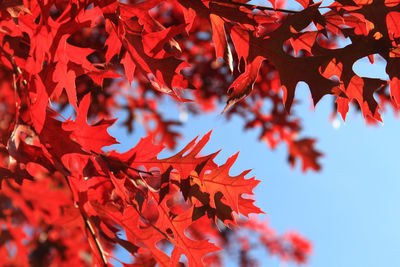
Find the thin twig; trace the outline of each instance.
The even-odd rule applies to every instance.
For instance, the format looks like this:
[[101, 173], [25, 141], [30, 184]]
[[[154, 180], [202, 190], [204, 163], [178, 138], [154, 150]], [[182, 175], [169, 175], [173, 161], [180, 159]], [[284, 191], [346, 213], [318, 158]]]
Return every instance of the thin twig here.
[[275, 8], [262, 6], [254, 5], [245, 3], [241, 3], [227, 0], [211, 0], [211, 2], [223, 4], [229, 4], [237, 6], [241, 6], [246, 7], [250, 9], [255, 9], [272, 11], [288, 13], [295, 14], [293, 13], [298, 13], [299, 11], [283, 9], [279, 8]]
[[[89, 219], [88, 219], [86, 215], [82, 209], [78, 208], [83, 219], [84, 220], [86, 229], [88, 229], [91, 236], [95, 242], [96, 246], [97, 249], [101, 257], [102, 261], [104, 267], [107, 267], [108, 265], [107, 260], [105, 254], [106, 254], [102, 247], [100, 242]], [[65, 179], [71, 192], [72, 192], [72, 188], [70, 184], [67, 176], [64, 176]]]
[[95, 233], [92, 225], [90, 221], [85, 216], [81, 210], [79, 211], [84, 219], [84, 220], [86, 228], [88, 229], [91, 235], [95, 242], [97, 249], [100, 254], [103, 264], [104, 267], [107, 267], [108, 265], [107, 260], [105, 254], [105, 252], [102, 247]]
[[131, 167], [125, 163], [121, 161], [107, 156], [96, 152], [92, 150], [90, 152], [96, 155], [101, 157], [104, 160], [109, 160], [122, 165], [122, 166], [126, 168], [134, 171], [140, 174], [141, 173], [147, 174], [151, 176], [153, 176], [152, 172], [144, 171]]
[[[14, 57], [6, 51], [4, 49], [1, 45], [0, 48], [0, 53], [1, 51], [10, 63], [13, 69], [13, 85], [15, 102], [16, 108], [15, 121], [15, 125], [18, 125], [19, 115], [18, 100], [17, 102], [18, 97], [21, 93], [20, 86], [18, 86], [17, 81], [17, 77], [21, 76], [22, 72], [21, 70], [16, 63]], [[27, 81], [23, 79], [22, 82], [24, 86], [27, 85]]]
[[167, 235], [167, 234], [162, 231], [150, 221], [145, 217], [144, 216], [143, 214], [133, 202], [134, 201], [130, 200], [131, 204], [137, 212], [141, 217], [143, 219], [153, 228], [161, 234], [169, 241], [172, 243], [171, 241], [172, 241]]

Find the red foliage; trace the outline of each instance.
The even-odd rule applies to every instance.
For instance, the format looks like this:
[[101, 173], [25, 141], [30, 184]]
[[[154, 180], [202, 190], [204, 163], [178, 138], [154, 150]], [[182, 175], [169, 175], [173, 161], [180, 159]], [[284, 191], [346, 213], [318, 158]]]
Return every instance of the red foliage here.
[[[125, 249], [132, 255], [132, 262], [125, 266], [175, 266], [180, 262], [189, 266], [222, 265], [224, 257], [220, 250], [239, 251], [239, 264], [252, 267], [256, 261], [248, 253], [258, 244], [265, 246], [269, 253], [297, 263], [305, 263], [312, 250], [310, 243], [294, 232], [278, 236], [265, 224], [247, 216], [262, 213], [250, 196], [259, 181], [252, 178], [245, 178], [249, 170], [233, 177], [228, 174], [238, 155], [231, 156], [221, 167], [213, 161], [217, 153], [203, 156], [201, 151], [208, 141], [211, 134], [194, 140], [174, 156], [162, 159], [158, 157], [165, 145], [169, 148], [176, 147], [181, 122], [167, 119], [159, 104], [166, 95], [193, 115], [221, 109], [227, 119], [237, 115], [245, 121], [245, 128], [261, 128], [260, 138], [273, 148], [282, 143], [287, 144], [290, 164], [301, 161], [303, 171], [320, 169], [319, 158], [322, 154], [314, 148], [315, 139], [301, 136], [301, 123], [294, 113], [290, 114], [298, 82], [304, 81], [309, 87], [314, 104], [327, 94], [334, 95], [337, 111], [345, 118], [351, 103], [357, 105], [368, 122], [381, 121], [380, 110], [389, 105], [398, 111], [400, 99], [400, 48], [399, 1], [372, 0], [368, 1], [338, 0], [323, 9], [318, 2], [298, 0], [303, 10], [285, 10], [283, 1], [272, 1], [273, 8], [251, 5], [245, 1], [211, 0], [148, 0], [144, 1], [54, 0], [2, 0], [0, 4], [0, 203], [0, 250], [2, 266], [79, 266], [107, 266], [117, 245]], [[103, 147], [118, 143], [106, 130], [116, 121], [112, 117], [117, 113], [127, 113], [126, 119], [121, 126], [132, 132], [140, 121], [148, 135], [126, 153], [104, 152]], [[351, 67], [358, 60], [367, 56], [373, 63], [374, 53], [386, 59], [389, 81], [358, 76]], [[351, 44], [337, 49], [337, 41], [343, 37], [349, 38]], [[68, 107], [76, 116], [66, 119], [62, 116]], [[380, 106], [373, 96], [378, 95]]]

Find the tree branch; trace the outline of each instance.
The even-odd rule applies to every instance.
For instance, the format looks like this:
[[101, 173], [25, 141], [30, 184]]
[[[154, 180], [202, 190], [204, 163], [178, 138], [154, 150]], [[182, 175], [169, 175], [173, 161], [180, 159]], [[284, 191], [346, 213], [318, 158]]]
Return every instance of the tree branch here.
[[268, 10], [266, 11], [271, 11], [287, 13], [293, 14], [295, 13], [299, 13], [297, 12], [299, 11], [276, 8], [261, 6], [254, 5], [245, 3], [241, 3], [233, 1], [227, 0], [212, 0], [210, 1], [216, 3], [221, 4], [225, 4], [237, 6], [241, 6], [246, 7], [250, 9], [258, 9], [263, 11]]

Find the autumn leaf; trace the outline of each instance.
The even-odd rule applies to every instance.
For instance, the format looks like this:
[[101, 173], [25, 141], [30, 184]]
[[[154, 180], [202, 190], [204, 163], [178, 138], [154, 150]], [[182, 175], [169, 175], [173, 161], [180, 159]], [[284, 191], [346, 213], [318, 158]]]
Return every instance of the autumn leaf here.
[[[164, 148], [175, 149], [184, 134], [182, 124], [193, 116], [216, 110], [225, 101], [222, 117], [240, 119], [244, 129], [259, 130], [258, 138], [272, 149], [282, 144], [287, 148], [288, 161], [293, 167], [299, 160], [303, 171], [321, 169], [320, 158], [322, 154], [316, 147], [316, 138], [304, 137], [301, 115], [295, 112], [297, 84], [302, 81], [308, 86], [314, 106], [326, 95], [332, 95], [333, 110], [345, 119], [351, 105], [355, 105], [367, 121], [382, 121], [381, 113], [389, 106], [398, 111], [400, 100], [399, 73], [399, 0], [337, 0], [326, 6], [306, 0], [298, 0], [300, 10], [287, 10], [282, 1], [269, 1], [272, 6], [254, 5], [252, 1], [148, 0], [135, 3], [114, 1], [4, 1], [0, 2], [0, 180], [1, 184], [0, 251], [4, 264], [11, 266], [108, 266], [118, 245], [132, 256], [132, 262], [120, 262], [125, 266], [220, 265], [224, 257], [220, 249], [239, 256], [243, 265], [257, 265], [250, 255], [253, 249], [263, 247], [272, 255], [300, 264], [305, 263], [312, 251], [310, 243], [297, 233], [276, 234], [267, 224], [248, 216], [262, 213], [252, 196], [258, 180], [247, 178], [248, 170], [232, 176], [231, 171], [238, 154], [229, 157], [222, 166], [214, 162], [218, 152], [207, 154], [203, 152], [212, 132], [194, 139], [171, 156], [159, 156]], [[148, 134], [125, 152], [109, 151], [105, 148], [118, 142], [107, 131], [119, 116], [118, 126], [136, 134], [144, 131]], [[352, 68], [360, 59], [368, 58], [372, 64], [383, 57], [388, 80], [358, 76]]]
[[71, 138], [81, 145], [82, 148], [88, 152], [93, 151], [99, 153], [104, 146], [108, 146], [117, 143], [115, 138], [111, 137], [108, 133], [106, 128], [110, 127], [116, 120], [102, 120], [92, 125], [87, 124], [87, 116], [89, 108], [90, 102], [90, 94], [86, 94], [81, 101], [78, 110], [75, 122], [67, 121], [63, 123], [63, 129], [67, 131], [71, 131]]

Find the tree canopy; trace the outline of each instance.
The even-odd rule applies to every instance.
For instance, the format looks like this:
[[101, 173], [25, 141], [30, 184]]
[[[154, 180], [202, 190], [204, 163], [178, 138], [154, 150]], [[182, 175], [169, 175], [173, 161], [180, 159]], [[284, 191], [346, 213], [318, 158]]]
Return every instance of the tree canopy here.
[[[263, 213], [254, 203], [253, 190], [259, 182], [246, 170], [234, 177], [229, 174], [238, 154], [230, 157], [220, 166], [214, 160], [218, 152], [206, 155], [201, 151], [209, 140], [211, 132], [190, 142], [176, 154], [162, 159], [158, 154], [166, 148], [176, 148], [180, 137], [185, 134], [180, 130], [181, 121], [169, 119], [160, 104], [166, 97], [174, 101], [176, 108], [195, 115], [216, 111], [228, 120], [235, 115], [244, 121], [246, 129], [260, 129], [259, 139], [273, 149], [280, 144], [287, 145], [288, 161], [292, 166], [299, 161], [303, 171], [318, 171], [321, 167], [315, 139], [303, 135], [299, 115], [290, 110], [296, 104], [295, 93], [299, 81], [308, 85], [314, 105], [327, 94], [334, 97], [332, 113], [338, 112], [345, 119], [350, 105], [356, 106], [368, 123], [380, 123], [382, 112], [387, 105], [398, 111], [400, 103], [400, 0], [336, 0], [328, 5], [305, 0], [296, 0], [297, 8], [287, 9], [285, 1], [274, 1], [255, 3], [244, 0], [147, 0], [143, 1], [91, 0], [16, 0], [2, 0], [0, 4], [0, 206], [0, 253], [3, 266], [110, 266], [110, 260], [119, 261], [125, 266], [175, 266], [179, 264], [191, 266], [218, 266], [224, 263], [224, 253], [220, 250], [239, 252], [240, 266], [253, 266], [256, 260], [249, 256], [255, 240], [272, 254], [297, 263], [306, 263], [312, 249], [311, 243], [298, 233], [277, 234], [265, 223], [250, 215]], [[105, 147], [119, 142], [106, 131], [115, 123], [131, 132], [142, 126], [148, 134], [126, 152], [111, 151]], [[384, 61], [389, 80], [358, 76], [352, 66], [362, 58]], [[132, 257], [132, 262], [123, 262], [114, 255], [117, 247], [125, 249]], [[117, 114], [126, 114], [124, 121], [116, 121]]]

